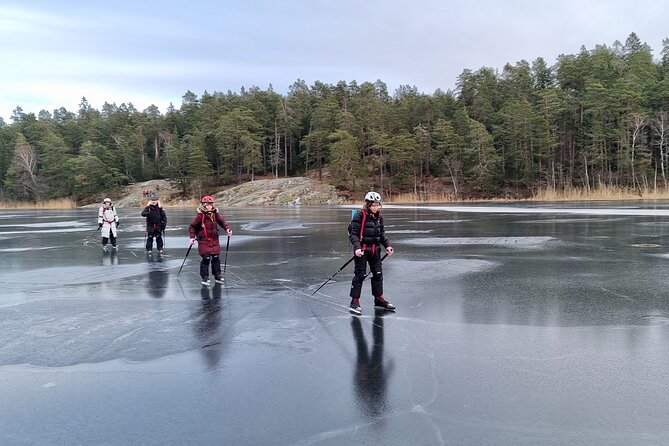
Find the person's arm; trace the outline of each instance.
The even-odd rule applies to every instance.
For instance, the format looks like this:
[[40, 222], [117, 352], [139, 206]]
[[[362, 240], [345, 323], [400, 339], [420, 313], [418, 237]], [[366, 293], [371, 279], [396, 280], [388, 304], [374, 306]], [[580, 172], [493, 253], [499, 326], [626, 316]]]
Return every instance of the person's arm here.
[[386, 235], [382, 217], [380, 217], [380, 233], [381, 243], [385, 248], [388, 255], [393, 255], [394, 251], [394, 249], [391, 245], [389, 239]]
[[167, 223], [167, 217], [165, 212], [161, 207], [161, 230], [165, 230]]
[[383, 247], [387, 248], [390, 244], [390, 243], [389, 239], [385, 233], [384, 223], [383, 221], [383, 217], [380, 217], [380, 241]]
[[189, 238], [191, 239], [195, 239], [199, 230], [200, 225], [201, 223], [198, 217], [195, 217], [189, 226], [188, 230], [189, 232]]
[[141, 215], [143, 217], [147, 217], [149, 215], [150, 211], [150, 209], [148, 205], [142, 210]]
[[361, 249], [360, 233], [362, 221], [362, 212], [357, 212], [352, 219], [349, 228], [349, 239], [353, 246], [355, 250]]

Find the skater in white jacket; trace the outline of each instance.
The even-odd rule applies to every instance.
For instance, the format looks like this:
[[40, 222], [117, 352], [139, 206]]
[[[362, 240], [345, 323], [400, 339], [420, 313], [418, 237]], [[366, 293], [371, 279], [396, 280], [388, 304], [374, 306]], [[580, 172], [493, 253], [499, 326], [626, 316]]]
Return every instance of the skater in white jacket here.
[[105, 198], [102, 205], [99, 209], [98, 218], [98, 227], [101, 231], [103, 249], [106, 250], [108, 242], [111, 241], [112, 246], [115, 250], [117, 246], [117, 228], [119, 224], [119, 218], [110, 198]]

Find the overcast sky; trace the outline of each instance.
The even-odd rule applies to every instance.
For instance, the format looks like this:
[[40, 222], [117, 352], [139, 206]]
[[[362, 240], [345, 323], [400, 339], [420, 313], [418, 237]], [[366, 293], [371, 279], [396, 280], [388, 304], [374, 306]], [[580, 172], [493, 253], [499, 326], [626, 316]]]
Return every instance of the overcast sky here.
[[154, 103], [164, 113], [170, 102], [179, 108], [182, 96], [188, 89], [199, 96], [205, 91], [237, 92], [243, 87], [273, 88], [282, 95], [297, 78], [308, 82], [385, 81], [391, 93], [400, 85], [414, 85], [423, 93], [452, 89], [463, 70], [485, 67], [500, 69], [506, 64], [543, 57], [550, 66], [560, 54], [577, 54], [582, 46], [592, 50], [596, 45], [624, 41], [632, 31], [651, 47], [656, 61], [660, 56], [662, 40], [668, 36], [669, 1], [632, 3], [627, 0], [561, 0], [557, 2], [474, 0], [335, 0], [193, 0], [189, 1], [123, 0], [104, 1], [87, 0], [0, 0], [0, 115], [9, 124], [12, 111], [20, 105], [25, 113], [64, 107], [76, 113], [82, 97], [99, 110], [105, 101], [118, 104], [131, 102], [139, 111]]

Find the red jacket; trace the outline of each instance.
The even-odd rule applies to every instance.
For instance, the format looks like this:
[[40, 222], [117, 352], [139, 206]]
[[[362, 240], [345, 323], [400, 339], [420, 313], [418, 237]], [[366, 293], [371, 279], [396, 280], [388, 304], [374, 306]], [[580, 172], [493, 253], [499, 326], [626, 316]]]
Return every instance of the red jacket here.
[[201, 206], [197, 208], [197, 215], [190, 224], [189, 229], [190, 238], [196, 238], [198, 241], [198, 253], [201, 255], [210, 254], [208, 255], [219, 254], [221, 249], [219, 241], [219, 235], [218, 226], [223, 227], [227, 232], [229, 225], [215, 207], [209, 213]]

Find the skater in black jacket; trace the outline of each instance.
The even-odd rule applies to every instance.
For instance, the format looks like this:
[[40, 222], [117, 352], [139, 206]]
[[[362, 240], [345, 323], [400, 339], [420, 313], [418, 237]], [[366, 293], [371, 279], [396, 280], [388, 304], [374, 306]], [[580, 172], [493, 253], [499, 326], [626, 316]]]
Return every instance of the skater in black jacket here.
[[155, 192], [150, 192], [150, 200], [142, 212], [141, 215], [146, 218], [146, 222], [147, 226], [146, 231], [146, 249], [147, 253], [151, 253], [153, 248], [153, 241], [155, 236], [156, 241], [156, 245], [159, 253], [162, 254], [164, 245], [163, 235], [167, 222], [166, 214]]
[[387, 254], [392, 255], [394, 251], [385, 232], [383, 218], [381, 214], [381, 196], [376, 192], [371, 191], [366, 194], [364, 207], [354, 215], [349, 226], [349, 238], [355, 250], [355, 268], [350, 293], [351, 300], [350, 307], [350, 313], [361, 315], [361, 309], [359, 301], [363, 281], [365, 276], [367, 263], [369, 263], [371, 275], [371, 288], [374, 299], [374, 307], [394, 311], [395, 306], [386, 301], [383, 294], [383, 282], [381, 254], [381, 245]]

